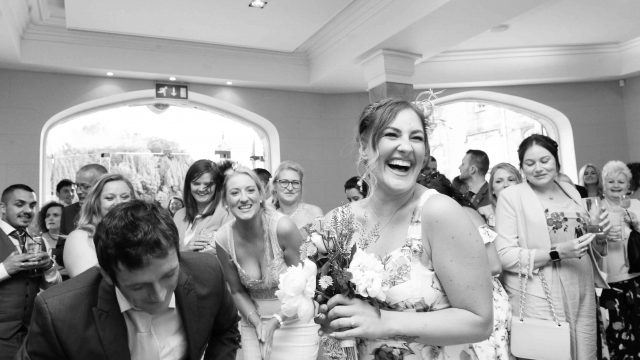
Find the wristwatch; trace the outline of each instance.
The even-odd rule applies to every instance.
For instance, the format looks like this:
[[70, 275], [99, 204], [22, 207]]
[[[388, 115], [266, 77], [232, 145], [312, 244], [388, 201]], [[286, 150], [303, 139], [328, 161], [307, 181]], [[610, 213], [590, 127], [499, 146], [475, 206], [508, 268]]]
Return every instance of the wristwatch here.
[[555, 246], [553, 247], [551, 247], [549, 254], [552, 262], [553, 260], [554, 262], [562, 260], [560, 258], [559, 252], [557, 251]]

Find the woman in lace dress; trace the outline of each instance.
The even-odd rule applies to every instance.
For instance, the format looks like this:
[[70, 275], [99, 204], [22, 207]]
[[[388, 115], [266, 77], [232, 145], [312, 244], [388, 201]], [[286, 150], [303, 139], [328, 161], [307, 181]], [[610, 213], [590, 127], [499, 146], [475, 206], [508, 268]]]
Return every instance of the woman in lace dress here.
[[245, 360], [266, 359], [316, 359], [318, 347], [318, 326], [312, 322], [304, 323], [295, 318], [288, 318], [280, 312], [281, 303], [275, 295], [279, 282], [279, 276], [291, 265], [297, 265], [300, 261], [299, 251], [302, 240], [301, 235], [295, 224], [286, 216], [264, 205], [264, 191], [257, 175], [250, 169], [240, 168], [226, 176], [223, 188], [223, 204], [235, 218], [222, 226], [216, 234], [216, 252], [221, 264], [232, 295], [242, 317], [240, 326], [242, 339], [242, 350]]
[[357, 140], [360, 152], [360, 164], [371, 189], [369, 197], [333, 210], [325, 218], [330, 225], [337, 227], [346, 224], [356, 229], [351, 241], [367, 253], [374, 254], [383, 262], [385, 283], [388, 288], [384, 308], [378, 309], [367, 302], [338, 295], [331, 298], [322, 310], [329, 312], [318, 317], [336, 339], [357, 338], [359, 359], [388, 358], [421, 359], [476, 359], [475, 350], [468, 344], [487, 339], [491, 332], [492, 315], [491, 286], [487, 256], [478, 232], [463, 209], [454, 200], [415, 183], [420, 171], [429, 155], [425, 117], [406, 101], [388, 99], [367, 106], [360, 117]]

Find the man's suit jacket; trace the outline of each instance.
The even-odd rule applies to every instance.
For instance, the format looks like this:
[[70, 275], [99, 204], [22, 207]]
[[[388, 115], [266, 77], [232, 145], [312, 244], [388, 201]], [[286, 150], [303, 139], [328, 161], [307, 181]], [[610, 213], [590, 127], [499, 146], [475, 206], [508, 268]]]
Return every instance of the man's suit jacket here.
[[[125, 360], [130, 359], [125, 321], [117, 302], [114, 287], [106, 282], [97, 268], [92, 268], [82, 274], [44, 292], [37, 296], [29, 333], [15, 359], [86, 360]], [[193, 253], [181, 253], [179, 278], [175, 293], [177, 307], [181, 316], [188, 343], [188, 359], [192, 360], [209, 359], [225, 359], [234, 360], [239, 345], [238, 312], [228, 291], [217, 258], [211, 254]]]
[[61, 217], [60, 234], [67, 235], [71, 232], [76, 228], [76, 224], [81, 207], [80, 203], [77, 202], [65, 207], [64, 206]]

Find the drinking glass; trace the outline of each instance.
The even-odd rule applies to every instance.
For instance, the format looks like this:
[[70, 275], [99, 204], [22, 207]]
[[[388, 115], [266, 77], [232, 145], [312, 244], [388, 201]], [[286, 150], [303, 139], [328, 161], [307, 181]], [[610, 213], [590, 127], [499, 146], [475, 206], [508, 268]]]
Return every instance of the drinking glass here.
[[600, 199], [597, 197], [588, 197], [582, 199], [585, 207], [587, 211], [588, 218], [588, 222], [585, 230], [589, 233], [598, 233], [602, 232], [602, 227], [598, 224], [600, 223], [601, 207]]
[[[43, 256], [48, 252], [44, 243], [45, 240], [40, 236], [34, 236], [32, 237], [27, 237], [25, 244], [26, 252], [33, 255], [39, 255], [31, 261], [37, 262], [41, 260]], [[43, 272], [39, 269], [30, 269], [29, 272], [31, 276], [39, 276]]]

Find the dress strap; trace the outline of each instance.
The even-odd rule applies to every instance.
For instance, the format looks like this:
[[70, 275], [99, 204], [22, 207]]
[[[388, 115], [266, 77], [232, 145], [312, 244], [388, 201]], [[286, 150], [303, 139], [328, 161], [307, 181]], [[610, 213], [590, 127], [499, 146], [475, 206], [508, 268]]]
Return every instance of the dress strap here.
[[413, 212], [411, 222], [414, 223], [420, 223], [421, 221], [421, 216], [423, 207], [426, 202], [429, 198], [435, 194], [439, 194], [439, 192], [433, 189], [427, 189], [420, 197], [420, 198]]
[[266, 226], [266, 234], [268, 238], [268, 242], [271, 248], [271, 252], [274, 259], [283, 259], [284, 255], [278, 241], [277, 231], [277, 227], [279, 220], [285, 215], [277, 211], [269, 209], [270, 210], [264, 209], [264, 222], [263, 226]]

